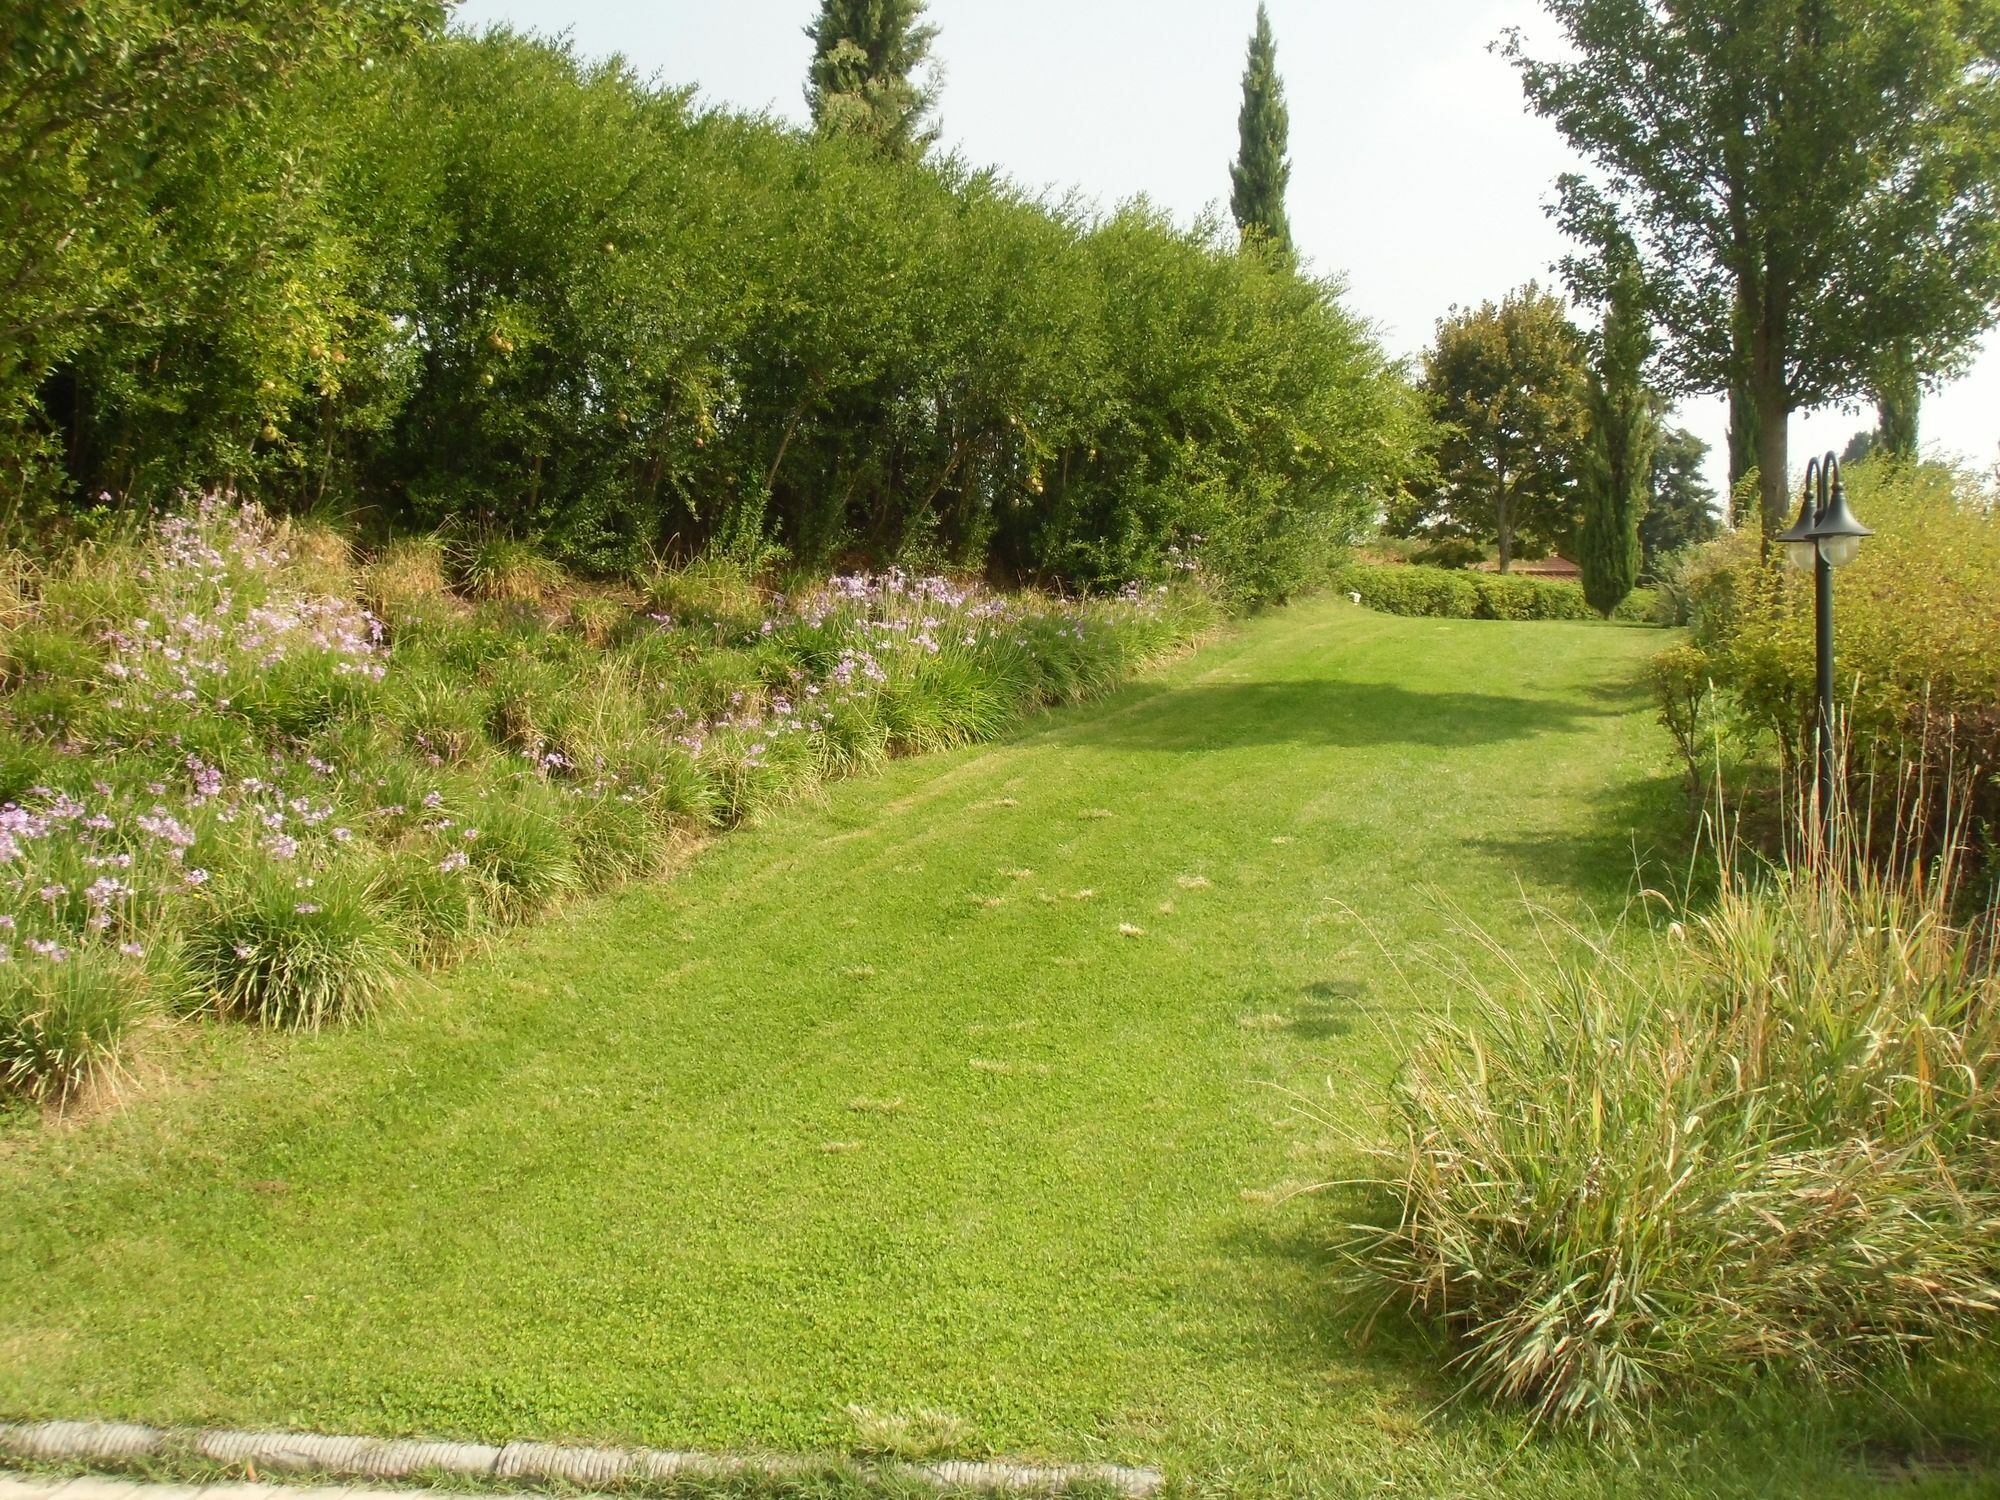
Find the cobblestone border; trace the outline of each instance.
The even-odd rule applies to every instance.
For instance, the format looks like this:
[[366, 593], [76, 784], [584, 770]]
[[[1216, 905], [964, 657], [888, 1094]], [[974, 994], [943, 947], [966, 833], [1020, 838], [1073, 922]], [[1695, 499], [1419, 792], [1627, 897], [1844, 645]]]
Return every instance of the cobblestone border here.
[[[407, 1479], [432, 1474], [603, 1488], [631, 1482], [797, 1475], [817, 1467], [813, 1460], [516, 1442], [494, 1445], [423, 1439], [397, 1439], [221, 1430], [181, 1431], [124, 1423], [49, 1421], [36, 1423], [0, 1423], [0, 1457], [71, 1462], [129, 1462], [181, 1455], [273, 1473], [306, 1473], [367, 1480]], [[951, 1461], [897, 1466], [897, 1471], [940, 1487], [1053, 1494], [1082, 1482], [1106, 1485], [1132, 1500], [1149, 1500], [1163, 1488], [1163, 1475], [1158, 1470], [1110, 1465], [1038, 1465], [1003, 1462]], [[179, 1489], [124, 1481], [74, 1480], [74, 1486], [105, 1485], [104, 1491], [65, 1490], [62, 1500], [145, 1500], [148, 1490]], [[44, 1500], [55, 1493], [56, 1480], [44, 1485], [0, 1476], [0, 1500]], [[216, 1484], [198, 1487], [202, 1496], [225, 1500], [238, 1490], [245, 1499], [268, 1493], [261, 1486]], [[301, 1487], [298, 1497], [359, 1499], [352, 1490], [315, 1491]], [[28, 1483], [35, 1494], [9, 1489]]]

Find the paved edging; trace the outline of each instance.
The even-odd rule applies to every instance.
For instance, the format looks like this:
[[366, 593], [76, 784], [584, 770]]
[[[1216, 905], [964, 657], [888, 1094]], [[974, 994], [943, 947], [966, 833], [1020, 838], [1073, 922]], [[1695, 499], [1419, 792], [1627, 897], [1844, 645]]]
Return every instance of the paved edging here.
[[[0, 1424], [0, 1457], [77, 1462], [121, 1462], [180, 1456], [277, 1473], [310, 1473], [347, 1478], [386, 1480], [445, 1473], [463, 1477], [560, 1483], [588, 1488], [649, 1481], [795, 1475], [820, 1467], [815, 1460], [797, 1457], [756, 1457], [639, 1449], [602, 1448], [523, 1442], [494, 1445], [423, 1439], [397, 1439], [221, 1430], [178, 1431], [124, 1423], [52, 1421]], [[1158, 1470], [1107, 1465], [1038, 1465], [1002, 1462], [949, 1461], [895, 1466], [896, 1472], [946, 1486], [1022, 1492], [1058, 1492], [1079, 1481], [1106, 1485], [1134, 1500], [1147, 1500], [1161, 1489], [1164, 1478]], [[48, 1500], [63, 1486], [61, 1500], [147, 1500], [148, 1494], [171, 1488], [177, 1500], [267, 1497], [269, 1488], [255, 1485], [156, 1486], [117, 1480], [25, 1480], [0, 1476], [0, 1500]], [[358, 1500], [353, 1489], [287, 1489], [302, 1500]]]

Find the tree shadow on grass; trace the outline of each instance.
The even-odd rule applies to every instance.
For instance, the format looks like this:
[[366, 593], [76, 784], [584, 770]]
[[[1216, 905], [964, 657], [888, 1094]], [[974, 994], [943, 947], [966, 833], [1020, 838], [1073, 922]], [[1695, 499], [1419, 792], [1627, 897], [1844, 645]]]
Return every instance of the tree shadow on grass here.
[[1460, 842], [1469, 852], [1502, 865], [1525, 887], [1564, 890], [1579, 896], [1601, 913], [1612, 915], [1645, 890], [1679, 893], [1688, 885], [1692, 866], [1698, 865], [1697, 822], [1686, 796], [1684, 778], [1665, 773], [1620, 781], [1592, 796], [1586, 814], [1560, 828], [1524, 837], [1507, 837], [1488, 832], [1471, 832]]
[[1314, 747], [1355, 748], [1412, 745], [1446, 748], [1475, 746], [1572, 731], [1592, 720], [1622, 716], [1633, 704], [1622, 696], [1603, 708], [1543, 697], [1461, 691], [1422, 691], [1392, 684], [1306, 680], [1244, 683], [1210, 683], [1156, 691], [1119, 713], [1096, 716], [1059, 732], [1061, 743], [1121, 750], [1208, 751], [1291, 744]]

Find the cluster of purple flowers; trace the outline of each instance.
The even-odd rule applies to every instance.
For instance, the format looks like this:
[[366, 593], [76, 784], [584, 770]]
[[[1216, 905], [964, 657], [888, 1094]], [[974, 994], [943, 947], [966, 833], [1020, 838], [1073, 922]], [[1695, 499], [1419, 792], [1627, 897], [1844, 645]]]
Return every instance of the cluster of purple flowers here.
[[227, 709], [232, 694], [287, 661], [316, 655], [333, 673], [381, 680], [386, 670], [383, 626], [367, 611], [349, 600], [305, 593], [284, 586], [280, 570], [287, 559], [271, 523], [256, 506], [230, 504], [210, 498], [193, 515], [166, 519], [156, 528], [141, 577], [146, 584], [146, 612], [104, 636], [112, 652], [104, 672], [120, 689], [105, 699], [107, 708], [144, 717], [158, 716], [161, 703]]

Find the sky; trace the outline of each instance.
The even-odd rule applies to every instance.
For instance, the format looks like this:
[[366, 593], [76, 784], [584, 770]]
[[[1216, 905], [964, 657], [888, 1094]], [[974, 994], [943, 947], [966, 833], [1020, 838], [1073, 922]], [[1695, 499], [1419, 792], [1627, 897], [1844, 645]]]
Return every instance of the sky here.
[[[1531, 0], [1268, 0], [1291, 112], [1291, 216], [1296, 243], [1317, 271], [1345, 278], [1348, 305], [1373, 323], [1396, 355], [1418, 355], [1447, 309], [1497, 298], [1531, 278], [1555, 282], [1553, 267], [1569, 247], [1545, 214], [1556, 177], [1577, 161], [1552, 127], [1526, 113], [1514, 73], [1490, 46], [1513, 25], [1546, 51], [1554, 29]], [[1256, 0], [930, 0], [942, 80], [943, 146], [1032, 188], [1080, 192], [1108, 208], [1142, 193], [1184, 221], [1226, 208], [1245, 49]], [[643, 74], [698, 89], [703, 101], [804, 122], [803, 92], [815, 0], [463, 0], [457, 24], [569, 35], [584, 55], [622, 54]], [[1993, 336], [1964, 380], [1925, 400], [1922, 431], [1926, 452], [1991, 468], [2000, 455], [2000, 335]], [[1873, 412], [1829, 410], [1793, 418], [1794, 466], [1873, 424]], [[1686, 402], [1679, 419], [1712, 445], [1710, 477], [1723, 488], [1726, 406], [1715, 397]]]

